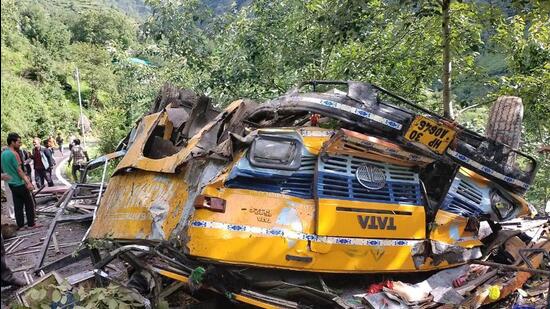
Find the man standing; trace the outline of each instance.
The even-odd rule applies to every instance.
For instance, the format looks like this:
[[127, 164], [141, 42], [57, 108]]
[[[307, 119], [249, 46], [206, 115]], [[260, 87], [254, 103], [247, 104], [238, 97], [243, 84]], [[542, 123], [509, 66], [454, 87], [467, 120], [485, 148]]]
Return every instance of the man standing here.
[[38, 138], [34, 138], [33, 142], [34, 146], [32, 154], [34, 166], [36, 184], [40, 188], [44, 187], [44, 180], [47, 180], [48, 186], [52, 187], [54, 185], [50, 175], [50, 171], [54, 164], [54, 161], [50, 150], [45, 147], [41, 145], [41, 140]]
[[80, 176], [83, 176], [81, 171], [85, 166], [89, 158], [87, 152], [81, 147], [79, 138], [73, 141], [74, 144], [71, 150], [70, 156], [68, 162], [69, 166], [73, 161], [72, 170], [72, 175], [75, 182], [78, 182], [77, 171], [79, 172]]
[[62, 137], [61, 138], [61, 133], [58, 133], [56, 139], [56, 141], [59, 147], [59, 150], [62, 156], [63, 156], [63, 143], [64, 141]]
[[21, 145], [21, 137], [16, 133], [9, 133], [7, 139], [8, 147], [1, 155], [1, 161], [2, 169], [10, 178], [8, 184], [12, 192], [15, 216], [18, 227], [21, 228], [24, 226], [24, 211], [27, 219], [27, 224], [30, 228], [35, 226], [35, 216], [33, 199], [30, 192], [34, 189], [32, 183], [22, 169], [22, 163], [18, 153], [18, 151]]
[[32, 171], [30, 163], [32, 162], [32, 158], [30, 152], [22, 148], [20, 148], [19, 151], [19, 155], [21, 159], [23, 165], [23, 169], [25, 173], [28, 177], [30, 179], [32, 179]]
[[57, 145], [54, 138], [51, 135], [45, 142], [43, 146], [50, 152], [50, 155], [52, 159], [52, 164], [50, 164], [50, 168], [47, 171], [51, 180], [52, 178], [53, 180], [52, 175], [53, 168], [56, 164], [56, 162], [54, 156], [54, 152]]

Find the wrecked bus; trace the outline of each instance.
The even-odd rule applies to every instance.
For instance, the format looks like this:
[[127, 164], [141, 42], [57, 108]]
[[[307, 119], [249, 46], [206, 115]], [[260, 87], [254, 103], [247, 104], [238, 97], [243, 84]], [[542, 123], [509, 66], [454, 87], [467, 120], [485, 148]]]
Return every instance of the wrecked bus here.
[[[499, 229], [498, 222], [535, 214], [534, 210], [522, 196], [534, 179], [537, 163], [532, 157], [518, 151], [522, 112], [521, 99], [513, 97], [500, 97], [493, 107], [485, 136], [478, 134], [375, 85], [348, 81], [310, 81], [302, 83], [283, 96], [259, 105], [249, 100], [237, 100], [222, 110], [214, 109], [210, 98], [167, 86], [148, 115], [144, 116], [119, 147], [126, 152], [110, 179], [87, 238], [108, 240], [116, 244], [127, 260], [140, 265], [156, 276], [187, 282], [196, 277], [197, 268], [213, 273], [208, 284], [222, 291], [234, 293], [236, 300], [265, 307], [274, 301], [267, 296], [258, 296], [238, 285], [225, 282], [228, 277], [241, 276], [248, 269], [281, 269], [311, 273], [351, 273], [421, 272], [459, 265], [487, 254], [483, 239]], [[139, 257], [131, 252], [143, 251]]]

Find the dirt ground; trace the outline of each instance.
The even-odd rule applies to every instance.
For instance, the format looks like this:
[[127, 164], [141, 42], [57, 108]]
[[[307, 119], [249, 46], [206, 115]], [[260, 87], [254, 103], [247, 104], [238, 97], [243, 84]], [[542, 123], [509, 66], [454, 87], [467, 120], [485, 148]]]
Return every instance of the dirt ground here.
[[[23, 270], [35, 280], [39, 277], [33, 275], [33, 270], [39, 255], [40, 246], [47, 233], [49, 225], [53, 217], [37, 214], [37, 224], [42, 226], [32, 229], [22, 229], [17, 232], [17, 236], [24, 235], [30, 235], [22, 237], [26, 239], [11, 252], [6, 254], [6, 261], [8, 266], [14, 271], [16, 276], [22, 280], [25, 280]], [[52, 248], [48, 249], [44, 262], [46, 264], [75, 251], [79, 245], [74, 243], [80, 243], [88, 227], [87, 223], [62, 223], [56, 229], [56, 237], [60, 247], [58, 253]], [[93, 267], [89, 259], [85, 259], [77, 263], [68, 266], [57, 271], [62, 277], [65, 277]], [[16, 290], [11, 288], [2, 288], [1, 296], [2, 300], [2, 308], [4, 308], [13, 301]], [[14, 241], [5, 238], [5, 245], [6, 247]], [[2, 202], [2, 212], [4, 213], [5, 206]], [[50, 241], [50, 247], [54, 243]]]

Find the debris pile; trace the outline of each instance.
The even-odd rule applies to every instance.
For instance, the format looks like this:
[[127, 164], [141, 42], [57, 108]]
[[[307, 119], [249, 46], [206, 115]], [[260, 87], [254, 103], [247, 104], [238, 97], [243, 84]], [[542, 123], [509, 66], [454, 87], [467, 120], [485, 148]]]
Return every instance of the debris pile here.
[[[505, 300], [513, 305], [531, 305], [525, 308], [545, 308], [549, 291], [548, 282], [550, 275], [550, 245], [549, 232], [550, 225], [547, 220], [521, 220], [516, 222], [521, 226], [537, 226], [541, 232], [535, 232], [537, 238], [531, 238], [526, 234], [514, 233], [519, 236], [511, 236], [502, 244], [500, 249], [478, 260], [474, 260], [465, 265], [437, 272], [425, 280], [414, 284], [397, 281], [388, 281], [380, 292], [354, 295], [373, 308], [380, 308], [386, 306], [390, 308], [432, 308], [446, 305], [461, 306], [467, 308], [479, 308], [480, 306]], [[495, 260], [502, 261], [506, 260], [506, 264], [494, 262]], [[524, 285], [529, 287], [528, 292], [523, 290]], [[536, 277], [527, 285], [526, 284], [531, 277]], [[529, 239], [526, 244], [520, 237]], [[509, 260], [509, 254], [514, 258]], [[513, 230], [519, 232], [521, 228]]]

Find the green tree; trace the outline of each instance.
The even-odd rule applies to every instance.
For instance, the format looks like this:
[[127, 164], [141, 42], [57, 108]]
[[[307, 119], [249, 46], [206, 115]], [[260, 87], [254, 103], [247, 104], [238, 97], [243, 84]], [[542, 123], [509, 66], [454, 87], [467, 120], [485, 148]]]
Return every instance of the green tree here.
[[550, 32], [550, 4], [545, 1], [534, 1], [525, 7], [519, 7], [519, 13], [511, 18], [500, 17], [497, 21], [496, 32], [492, 40], [496, 50], [506, 58], [507, 68], [503, 75], [491, 81], [496, 94], [509, 94], [521, 97], [525, 106], [524, 113], [524, 129], [522, 149], [539, 159], [540, 167], [535, 183], [529, 194], [530, 199], [534, 204], [542, 207], [550, 198], [550, 164], [548, 158], [536, 151], [544, 145], [550, 145], [550, 103]]
[[115, 71], [119, 78], [116, 86], [118, 95], [116, 99], [117, 105], [121, 107], [125, 112], [125, 128], [129, 129], [133, 126], [134, 122], [140, 118], [144, 112], [148, 111], [153, 100], [157, 94], [162, 82], [158, 78], [155, 67], [140, 64], [136, 64], [124, 59], [124, 55], [121, 55], [117, 58], [122, 58], [115, 65]]
[[97, 114], [94, 120], [98, 139], [99, 139], [99, 148], [102, 153], [109, 153], [114, 151], [119, 142], [124, 138], [127, 133], [128, 126], [126, 124], [126, 115], [123, 109], [119, 107], [107, 107]]
[[[83, 99], [87, 107], [101, 107], [112, 100], [117, 94], [116, 84], [119, 77], [114, 72], [111, 60], [111, 56], [106, 47], [100, 45], [88, 43], [75, 43], [70, 46], [69, 53], [69, 58], [71, 65], [66, 68], [68, 77], [72, 79], [76, 66], [79, 69]], [[76, 81], [72, 83], [76, 86]]]
[[133, 20], [120, 12], [113, 9], [90, 9], [79, 15], [78, 19], [74, 23], [71, 28], [74, 41], [83, 42], [107, 46], [108, 45], [124, 49], [129, 47], [136, 43], [137, 29], [137, 25]]
[[18, 20], [19, 16], [18, 8], [15, 0], [1, 0], [1, 7], [0, 5], [1, 13], [1, 39], [3, 43], [11, 31], [17, 27]]
[[210, 40], [208, 39], [209, 29], [212, 19], [212, 12], [201, 0], [179, 0], [171, 1], [147, 0], [146, 2], [152, 9], [151, 15], [143, 26], [143, 31], [146, 37], [160, 44], [166, 55], [184, 62], [189, 66], [199, 69], [205, 69], [208, 61], [208, 57], [211, 49]]
[[38, 42], [46, 48], [50, 52], [56, 54], [64, 51], [64, 50], [69, 44], [71, 37], [71, 33], [66, 25], [53, 16], [49, 14], [45, 10], [40, 4], [32, 4], [25, 6], [20, 15], [20, 24], [22, 32], [29, 40]]

